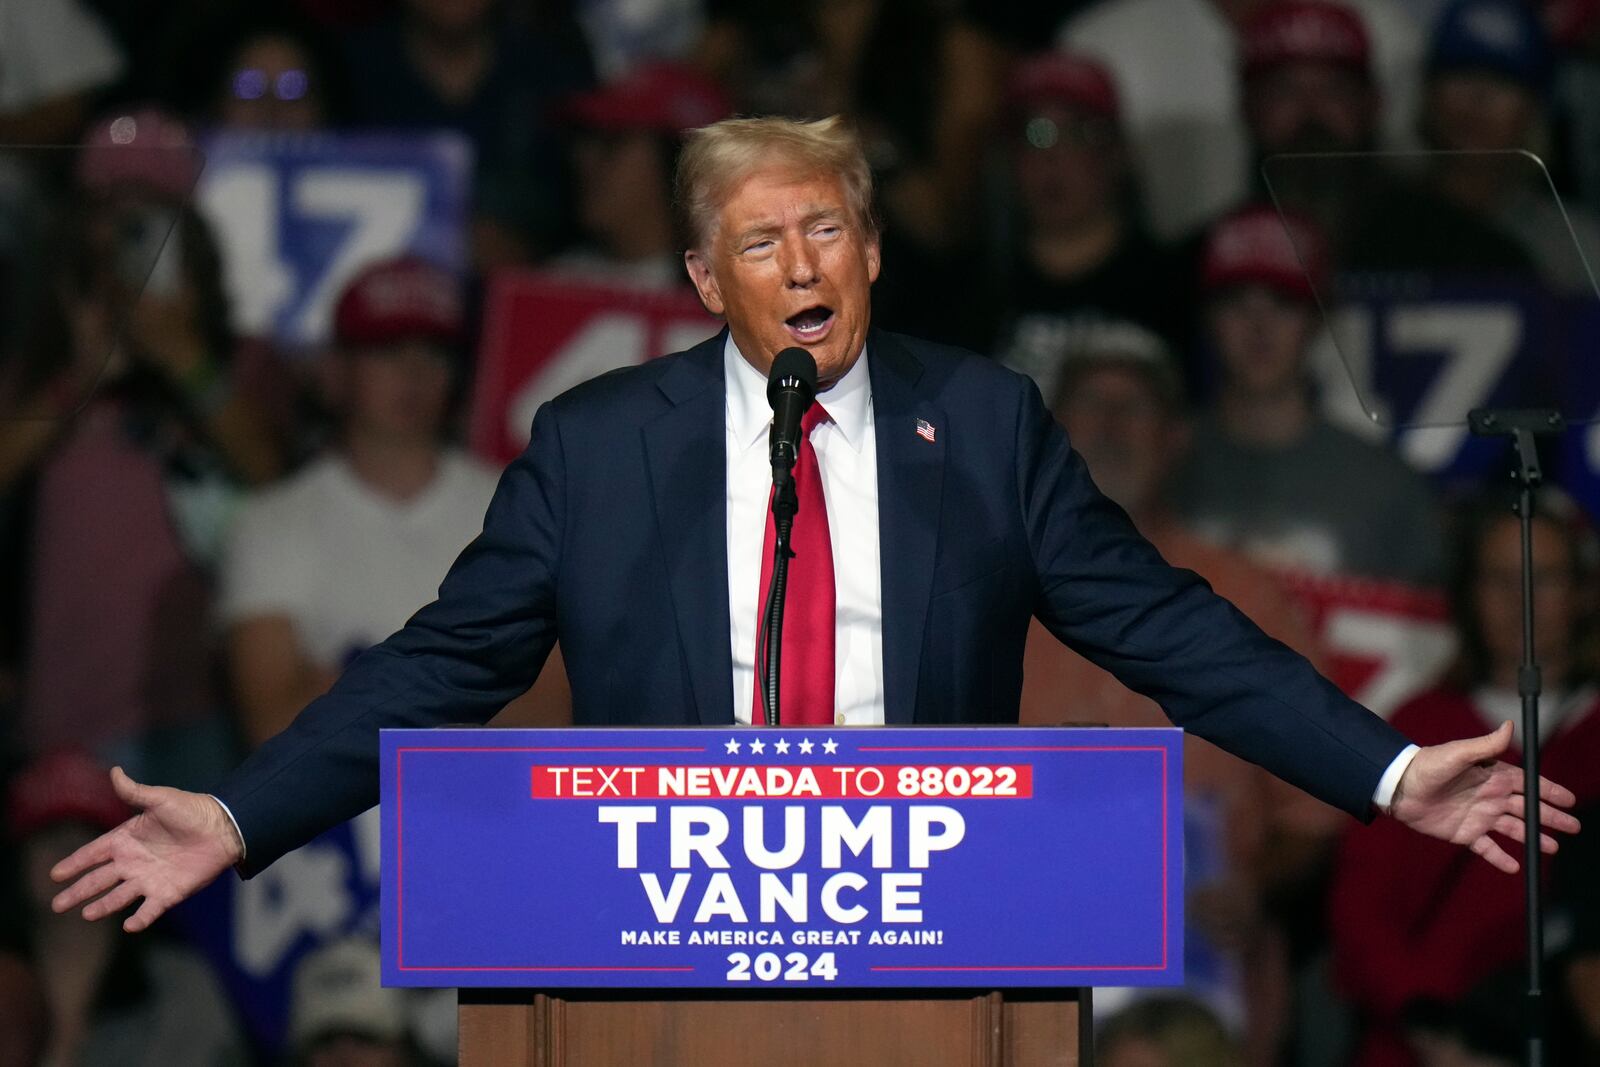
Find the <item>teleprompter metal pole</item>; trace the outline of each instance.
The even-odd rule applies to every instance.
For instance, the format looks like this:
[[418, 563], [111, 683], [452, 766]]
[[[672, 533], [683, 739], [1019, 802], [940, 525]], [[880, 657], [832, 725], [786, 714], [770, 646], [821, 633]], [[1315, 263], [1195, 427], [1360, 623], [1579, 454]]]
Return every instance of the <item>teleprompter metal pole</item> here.
[[1543, 480], [1537, 449], [1538, 437], [1556, 435], [1565, 430], [1565, 420], [1559, 412], [1545, 409], [1497, 410], [1480, 409], [1469, 413], [1469, 427], [1478, 436], [1502, 436], [1512, 438], [1514, 464], [1512, 474], [1518, 490], [1516, 512], [1520, 519], [1523, 655], [1518, 674], [1518, 691], [1521, 698], [1524, 788], [1526, 830], [1523, 869], [1525, 888], [1527, 983], [1525, 994], [1527, 1067], [1545, 1067], [1545, 1008], [1541, 978], [1543, 950], [1540, 841], [1539, 702], [1543, 682], [1534, 647], [1534, 596], [1532, 546], [1533, 493]]

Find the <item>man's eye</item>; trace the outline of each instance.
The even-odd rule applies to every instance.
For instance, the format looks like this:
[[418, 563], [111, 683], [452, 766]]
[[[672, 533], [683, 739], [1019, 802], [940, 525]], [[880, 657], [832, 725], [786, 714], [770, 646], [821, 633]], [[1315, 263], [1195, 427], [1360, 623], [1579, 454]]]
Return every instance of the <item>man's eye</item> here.
[[761, 240], [752, 243], [746, 246], [743, 251], [747, 254], [758, 254], [769, 250], [773, 245], [772, 240]]
[[829, 238], [836, 236], [841, 232], [841, 228], [836, 224], [824, 224], [817, 227], [813, 232], [816, 237]]

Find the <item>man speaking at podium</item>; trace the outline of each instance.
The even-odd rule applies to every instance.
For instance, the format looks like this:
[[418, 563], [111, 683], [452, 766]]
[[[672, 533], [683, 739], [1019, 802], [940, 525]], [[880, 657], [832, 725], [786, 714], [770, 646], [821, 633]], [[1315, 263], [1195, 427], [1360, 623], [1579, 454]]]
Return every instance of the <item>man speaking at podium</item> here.
[[[881, 268], [868, 168], [856, 140], [839, 121], [729, 120], [692, 132], [680, 164], [679, 193], [693, 241], [684, 261], [704, 303], [728, 328], [698, 347], [580, 385], [539, 410], [526, 451], [505, 470], [478, 537], [453, 565], [433, 603], [351, 665], [340, 680], [230, 776], [214, 797], [136, 783], [113, 771], [117, 791], [141, 813], [57, 864], [57, 911], [79, 906], [93, 920], [143, 901], [123, 926], [135, 932], [233, 865], [248, 874], [377, 801], [379, 728], [485, 721], [530, 685], [559, 637], [579, 725], [712, 725], [753, 721], [758, 618], [771, 554], [768, 375], [777, 353], [798, 346], [816, 361], [818, 398], [801, 425], [780, 705], [786, 723], [935, 724], [1015, 722], [1029, 618], [1162, 705], [1173, 721], [1362, 819], [1384, 810], [1422, 832], [1463, 844], [1506, 872], [1518, 865], [1488, 834], [1523, 838], [1521, 774], [1494, 759], [1511, 741], [1510, 723], [1481, 738], [1421, 749], [1343, 695], [1298, 655], [1264, 635], [1192, 573], [1170, 567], [1094, 485], [1030, 381], [969, 353], [870, 329], [870, 288]], [[1543, 783], [1545, 826], [1572, 832], [1571, 792]], [[961, 300], [963, 293], [929, 292], [927, 300]]]

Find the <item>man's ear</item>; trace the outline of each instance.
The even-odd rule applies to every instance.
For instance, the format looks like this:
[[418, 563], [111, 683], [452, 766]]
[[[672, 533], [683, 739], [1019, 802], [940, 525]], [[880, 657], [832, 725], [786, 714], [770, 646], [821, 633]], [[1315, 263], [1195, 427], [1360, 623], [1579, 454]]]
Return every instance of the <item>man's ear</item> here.
[[876, 282], [879, 276], [881, 265], [881, 239], [875, 235], [866, 242], [866, 259], [868, 271], [869, 285]]
[[720, 316], [724, 314], [725, 308], [719, 288], [713, 275], [708, 260], [698, 251], [691, 248], [684, 253], [684, 263], [690, 279], [693, 284], [702, 303], [710, 314]]

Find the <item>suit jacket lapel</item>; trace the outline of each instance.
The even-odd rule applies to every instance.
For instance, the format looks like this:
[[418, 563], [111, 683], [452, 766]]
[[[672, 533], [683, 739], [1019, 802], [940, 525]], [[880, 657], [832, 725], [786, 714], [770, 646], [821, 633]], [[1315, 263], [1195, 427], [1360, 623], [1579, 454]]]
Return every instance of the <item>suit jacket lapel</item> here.
[[734, 722], [733, 707], [726, 536], [726, 408], [723, 366], [724, 332], [688, 351], [659, 382], [659, 387], [673, 407], [644, 426], [644, 438], [656, 520], [679, 637], [688, 667], [699, 722], [710, 725]]
[[[914, 719], [920, 663], [937, 542], [948, 430], [944, 411], [918, 391], [923, 365], [907, 348], [887, 335], [873, 331], [868, 343], [877, 450], [885, 716], [888, 724], [910, 724]], [[919, 433], [919, 418], [928, 424], [933, 441]]]

